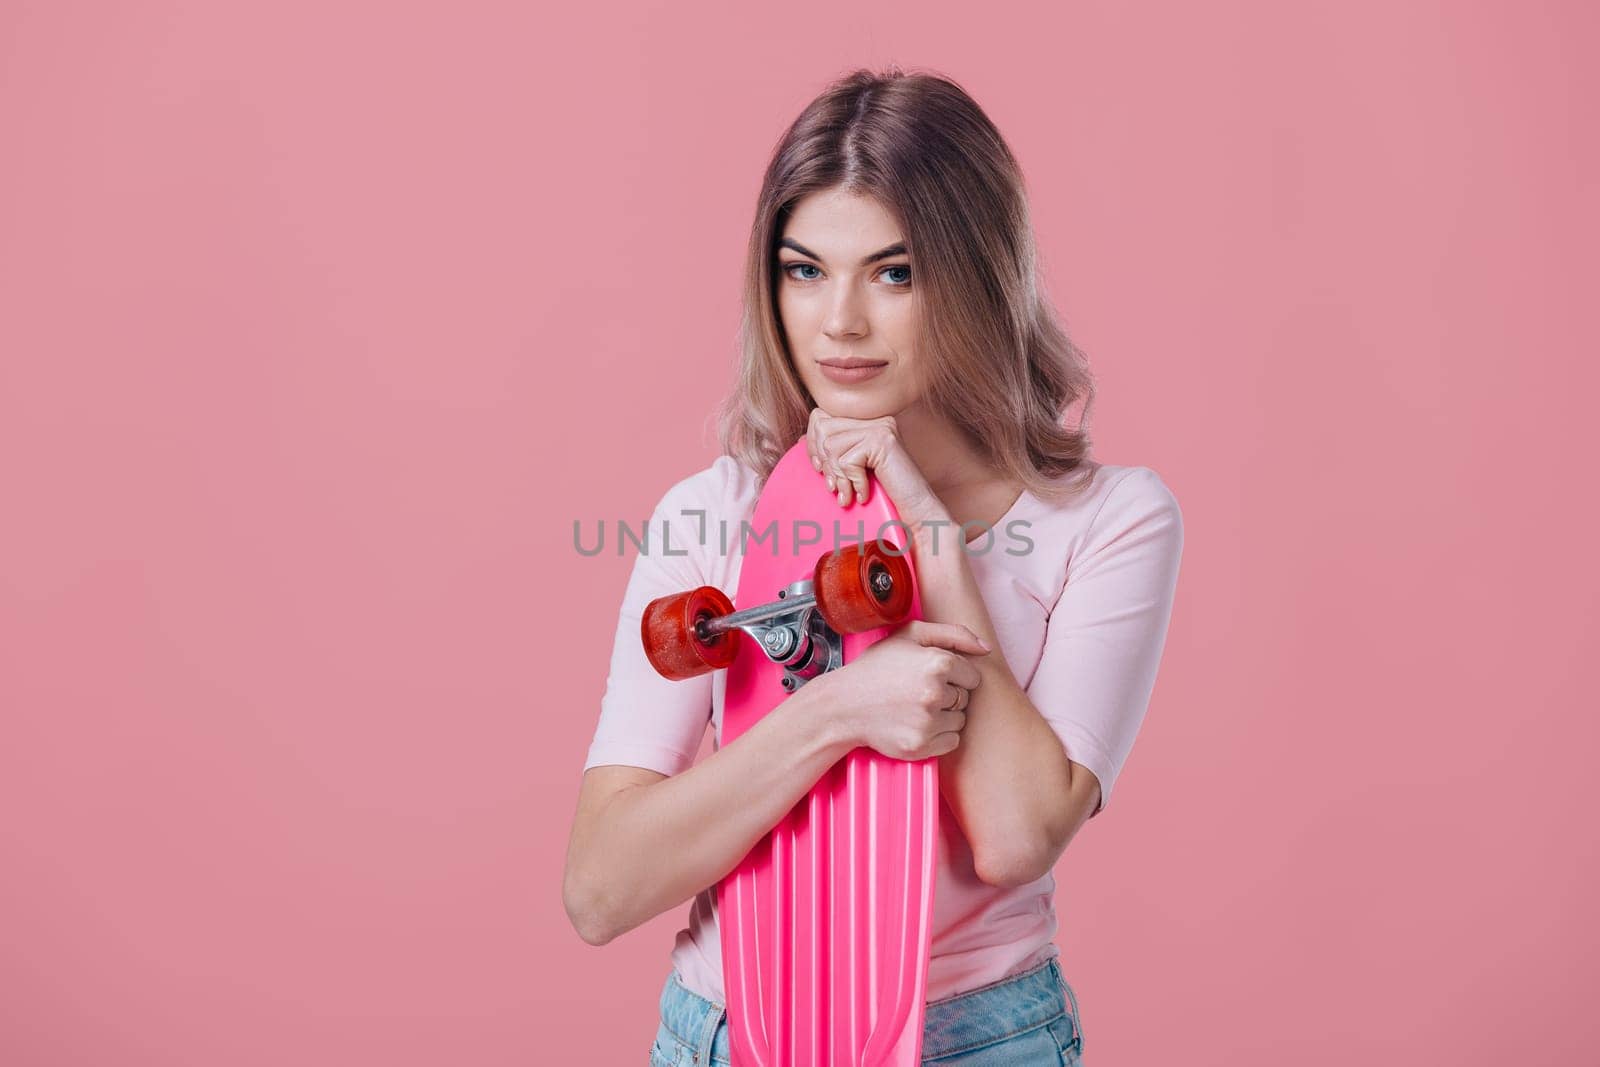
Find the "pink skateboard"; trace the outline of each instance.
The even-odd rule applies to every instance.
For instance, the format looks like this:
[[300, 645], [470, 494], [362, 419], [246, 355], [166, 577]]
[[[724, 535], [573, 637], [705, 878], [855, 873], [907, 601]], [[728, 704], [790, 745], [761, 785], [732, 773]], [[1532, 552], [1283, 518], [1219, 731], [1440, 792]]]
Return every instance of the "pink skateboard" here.
[[[718, 911], [733, 1067], [912, 1067], [920, 1062], [939, 822], [938, 759], [904, 762], [860, 746], [838, 762], [718, 885]], [[720, 590], [708, 586], [656, 600], [643, 613], [642, 636], [653, 665], [668, 678], [683, 678], [722, 667], [728, 668], [721, 745], [729, 744], [808, 679], [851, 661], [903, 620], [921, 615], [905, 532], [884, 492], [872, 481], [868, 500], [842, 508], [813, 467], [802, 439], [785, 454], [764, 486], [750, 522], [734, 607]]]

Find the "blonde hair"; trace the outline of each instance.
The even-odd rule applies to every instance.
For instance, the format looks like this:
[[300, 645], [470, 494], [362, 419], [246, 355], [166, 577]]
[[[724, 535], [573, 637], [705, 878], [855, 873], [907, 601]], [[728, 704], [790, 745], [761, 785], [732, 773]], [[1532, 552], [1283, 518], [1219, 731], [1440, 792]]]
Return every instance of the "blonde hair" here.
[[[902, 228], [921, 301], [918, 358], [928, 367], [926, 406], [951, 423], [1001, 476], [1046, 499], [1078, 490], [1093, 473], [1087, 426], [1095, 389], [1086, 358], [1068, 337], [1039, 283], [1033, 233], [1021, 171], [997, 129], [967, 93], [946, 76], [904, 72], [893, 65], [882, 73], [859, 69], [835, 82], [805, 108], [778, 143], [763, 178], [748, 246], [737, 384], [716, 411], [721, 449], [766, 478], [787, 449], [804, 434], [814, 403], [792, 366], [776, 304], [777, 247], [787, 215], [803, 196], [837, 187], [877, 199]], [[1077, 427], [1065, 425], [1066, 412], [1078, 400], [1084, 401]]]

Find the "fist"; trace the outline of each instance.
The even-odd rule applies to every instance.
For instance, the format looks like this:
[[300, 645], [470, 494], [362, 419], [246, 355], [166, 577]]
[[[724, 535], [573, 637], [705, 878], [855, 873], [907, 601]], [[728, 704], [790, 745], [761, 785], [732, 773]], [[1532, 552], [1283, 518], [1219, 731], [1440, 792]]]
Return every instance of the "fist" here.
[[989, 648], [965, 625], [912, 620], [871, 646], [855, 660], [828, 675], [842, 679], [834, 688], [842, 702], [838, 710], [851, 741], [898, 760], [919, 760], [945, 754], [957, 748], [972, 695], [982, 676], [971, 658], [989, 654]]

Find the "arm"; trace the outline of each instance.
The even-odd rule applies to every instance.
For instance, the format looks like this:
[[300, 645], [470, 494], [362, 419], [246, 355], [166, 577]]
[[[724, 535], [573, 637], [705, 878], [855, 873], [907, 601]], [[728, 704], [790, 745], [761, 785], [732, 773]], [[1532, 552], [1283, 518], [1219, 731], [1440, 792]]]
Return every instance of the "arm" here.
[[[1024, 693], [999, 655], [973, 660], [983, 675], [960, 747], [941, 759], [941, 782], [971, 844], [981, 875], [1003, 884], [1020, 884], [1046, 874], [1087, 819], [1103, 810], [1143, 721], [1156, 680], [1172, 609], [1184, 538], [1182, 515], [1174, 496], [1154, 471], [1137, 467], [1112, 484], [1069, 562], [1065, 586], [1049, 613], [1043, 651]], [[991, 619], [975, 585], [965, 552], [947, 550], [927, 560], [923, 613], [934, 619], [958, 618], [996, 648]], [[924, 579], [924, 562], [918, 558], [919, 581]]]
[[686, 900], [731, 872], [763, 835], [783, 819], [830, 767], [854, 747], [837, 718], [829, 713], [831, 677], [824, 674], [807, 683], [731, 743], [675, 776], [631, 767], [633, 782], [611, 791], [598, 784], [621, 768], [596, 766], [586, 773], [568, 849], [563, 895], [569, 917], [585, 942], [599, 946]]
[[923, 618], [930, 622], [964, 624], [993, 650], [989, 655], [971, 657], [980, 674], [958, 747], [939, 757], [941, 791], [971, 845], [978, 877], [989, 885], [1020, 885], [1043, 876], [1100, 800], [1097, 776], [1070, 760], [1059, 738], [1013, 677], [957, 533], [944, 537], [957, 543], [937, 552], [939, 529], [955, 527], [950, 515], [901, 443], [893, 415], [871, 420], [838, 419], [817, 408], [812, 411], [808, 434], [813, 465], [838, 491], [841, 504], [868, 497], [867, 469], [894, 501], [901, 520], [910, 528]]
[[1000, 642], [964, 551], [950, 546], [952, 525], [946, 528], [939, 552], [931, 551], [936, 525], [918, 526], [913, 547], [923, 616], [930, 621], [963, 623], [995, 650], [991, 655], [971, 658], [983, 678], [973, 693], [960, 746], [940, 758], [940, 787], [972, 847], [978, 877], [991, 886], [1017, 886], [1036, 880], [1050, 869], [1099, 801], [1099, 783], [1088, 769], [1068, 759], [1060, 740], [1018, 683], [1000, 650]]
[[1110, 487], [1068, 567], [1067, 582], [1050, 613], [1043, 652], [1025, 691], [1005, 663], [995, 628], [960, 545], [935, 553], [939, 529], [955, 525], [900, 441], [893, 415], [865, 421], [832, 416], [816, 408], [808, 430], [812, 462], [844, 504], [869, 496], [868, 469], [894, 502], [902, 521], [910, 527], [923, 616], [930, 623], [963, 624], [996, 652], [971, 659], [980, 674], [958, 748], [940, 756], [941, 789], [971, 846], [979, 878], [993, 885], [1018, 885], [1044, 876], [1085, 821], [1103, 809], [1144, 717], [1164, 645], [1183, 542], [1182, 517], [1175, 498], [1152, 469], [1135, 468]]

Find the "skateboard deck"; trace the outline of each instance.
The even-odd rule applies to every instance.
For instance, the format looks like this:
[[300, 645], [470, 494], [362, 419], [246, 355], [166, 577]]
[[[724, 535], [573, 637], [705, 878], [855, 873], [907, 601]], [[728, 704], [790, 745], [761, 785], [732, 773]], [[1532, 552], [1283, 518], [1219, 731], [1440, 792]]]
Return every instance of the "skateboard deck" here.
[[[939, 832], [938, 761], [893, 759], [863, 745], [839, 760], [716, 888], [732, 1062], [737, 1067], [910, 1067], [920, 1062]], [[754, 508], [734, 602], [740, 616], [764, 605], [816, 596], [817, 606], [800, 630], [811, 630], [811, 657], [795, 674], [793, 654], [775, 660], [745, 628], [720, 633], [740, 646], [706, 658], [703, 644], [693, 653], [728, 669], [720, 744], [729, 745], [819, 670], [837, 669], [892, 632], [893, 624], [867, 628], [859, 614], [847, 633], [823, 624], [819, 616], [845, 617], [835, 573], [826, 578], [818, 559], [858, 540], [899, 553], [898, 590], [904, 618], [921, 617], [906, 533], [885, 493], [873, 481], [867, 499], [843, 508], [813, 467], [802, 439], [786, 453], [766, 482]], [[646, 645], [671, 646], [675, 635], [648, 610], [642, 628]], [[704, 596], [677, 604], [679, 617], [708, 613]], [[696, 590], [722, 600], [712, 613], [731, 608], [718, 589]], [[763, 633], [763, 643], [781, 652], [786, 640]], [[881, 565], [869, 581], [884, 595]], [[861, 559], [850, 567], [866, 573], [869, 561]]]

